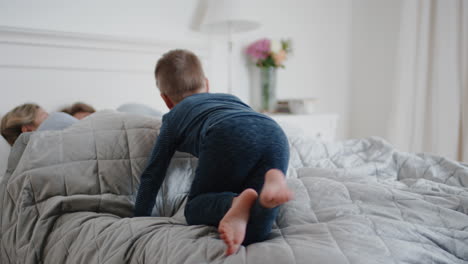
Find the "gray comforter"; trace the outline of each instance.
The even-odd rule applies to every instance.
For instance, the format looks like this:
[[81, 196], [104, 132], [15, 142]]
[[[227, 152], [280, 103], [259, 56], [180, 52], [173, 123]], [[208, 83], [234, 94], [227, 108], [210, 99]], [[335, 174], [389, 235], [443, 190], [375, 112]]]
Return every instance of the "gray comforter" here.
[[458, 163], [439, 157], [398, 152], [382, 140], [374, 138], [333, 143], [325, 143], [301, 137], [290, 137], [291, 157], [288, 182], [295, 193], [295, 199], [282, 207], [274, 229], [269, 240], [241, 248], [238, 253], [229, 257], [224, 256], [225, 248], [214, 227], [186, 225], [183, 215], [184, 201], [197, 160], [183, 153], [177, 153], [172, 162], [168, 176], [158, 196], [154, 214], [161, 217], [132, 218], [133, 205], [140, 175], [158, 132], [161, 120], [109, 112], [99, 112], [62, 131], [47, 131], [24, 135], [13, 148], [8, 170], [0, 186], [1, 204], [1, 229], [0, 260], [1, 264], [16, 263], [454, 263], [468, 263], [468, 168]]

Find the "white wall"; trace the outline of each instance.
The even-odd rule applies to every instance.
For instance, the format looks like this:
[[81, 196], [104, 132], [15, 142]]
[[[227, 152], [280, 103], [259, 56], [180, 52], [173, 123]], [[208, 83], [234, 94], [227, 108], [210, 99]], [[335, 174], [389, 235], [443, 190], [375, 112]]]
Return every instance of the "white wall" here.
[[[237, 44], [239, 49], [244, 48], [256, 39], [267, 37], [275, 39], [290, 38], [293, 42], [293, 54], [285, 63], [286, 68], [278, 71], [278, 95], [279, 99], [304, 98], [319, 98], [316, 108], [317, 112], [330, 112], [339, 114], [339, 120], [337, 138], [342, 139], [348, 136], [348, 115], [349, 75], [350, 43], [351, 13], [351, 2], [347, 0], [297, 0], [293, 1], [271, 0], [261, 0], [262, 7], [259, 16], [264, 25], [257, 31], [239, 36]], [[247, 97], [253, 88], [248, 82], [253, 72], [243, 65], [252, 63], [243, 55], [238, 63], [239, 75], [234, 79], [240, 89], [238, 93], [242, 96]], [[240, 55], [244, 50], [237, 50]]]
[[78, 1], [44, 0], [39, 1], [29, 0], [0, 0], [0, 25], [19, 27], [34, 28], [60, 31], [114, 35], [118, 36], [170, 40], [182, 40], [200, 38], [200, 35], [190, 29], [197, 5], [197, 1], [175, 0], [168, 1], [162, 0], [138, 0], [134, 1], [122, 0], [82, 0]]
[[[337, 136], [341, 139], [350, 136], [384, 135], [384, 123], [379, 117], [386, 113], [388, 89], [392, 80], [391, 64], [393, 59], [395, 23], [398, 19], [397, 7], [400, 1], [384, 0], [295, 0], [291, 1], [277, 0], [255, 0], [250, 7], [255, 9], [263, 26], [258, 30], [234, 36], [233, 78], [234, 94], [253, 104], [250, 99], [255, 79], [255, 69], [244, 54], [245, 46], [261, 37], [293, 39], [294, 54], [285, 62], [286, 68], [279, 71], [278, 80], [278, 98], [318, 98], [317, 112], [337, 112], [340, 116]], [[133, 39], [163, 40], [169, 43], [194, 42], [197, 46], [206, 44], [209, 49], [207, 71], [213, 92], [227, 92], [227, 38], [223, 36], [209, 36], [195, 31], [204, 0], [195, 1], [177, 0], [170, 1], [158, 0], [140, 0], [131, 2], [122, 0], [88, 0], [74, 1], [48, 0], [37, 1], [27, 0], [0, 0], [0, 26], [40, 29], [114, 36], [118, 38]], [[78, 94], [59, 90], [54, 97], [47, 95], [21, 96], [25, 100], [38, 102], [53, 111], [60, 105], [71, 103], [74, 98], [90, 102], [98, 107], [110, 99], [89, 90], [84, 98], [78, 98]], [[1, 86], [0, 115], [6, 111], [5, 100], [9, 106], [21, 103], [19, 99], [7, 100], [15, 91], [15, 83], [10, 82], [8, 87]], [[136, 93], [142, 85], [147, 89], [153, 88], [152, 75], [147, 77], [140, 74], [132, 88]], [[52, 79], [43, 74], [44, 83], [53, 83]], [[115, 79], [109, 81], [109, 85], [121, 82]], [[381, 33], [378, 28], [379, 22], [384, 29]], [[67, 75], [58, 76], [65, 82]], [[145, 103], [152, 96], [145, 95]], [[91, 77], [87, 80], [86, 85], [93, 81]], [[125, 80], [129, 87], [133, 81]], [[125, 98], [114, 101], [113, 106]], [[26, 79], [22, 85], [28, 84]]]
[[[125, 102], [141, 102], [165, 111], [165, 106], [160, 99], [154, 81], [152, 72], [157, 58], [164, 52], [175, 47], [199, 47], [208, 44], [207, 38], [190, 29], [196, 3], [192, 1], [139, 1], [131, 5], [126, 1], [94, 1], [90, 0], [65, 2], [57, 0], [31, 1], [16, 1], [0, 0], [0, 26], [4, 27], [0, 34], [1, 55], [0, 68], [1, 91], [0, 102], [0, 116], [16, 105], [26, 102], [37, 102], [49, 111], [53, 111], [79, 100], [89, 103], [99, 109], [106, 108], [114, 108]], [[201, 54], [207, 63], [210, 54]]]
[[378, 136], [388, 139], [388, 123], [391, 106], [392, 93], [394, 89], [398, 36], [400, 24], [401, 0], [353, 0], [352, 11], [352, 42], [350, 71], [352, 90], [350, 97], [350, 137], [355, 138]]
[[[259, 94], [258, 87], [258, 70], [248, 58], [245, 53], [246, 47], [255, 40], [262, 38], [278, 39], [287, 38], [293, 41], [293, 53], [285, 63], [286, 68], [278, 71], [278, 99], [305, 98], [318, 98], [317, 112], [331, 112], [340, 114], [338, 138], [344, 138], [348, 133], [348, 105], [350, 44], [351, 14], [351, 0], [295, 0], [291, 1], [277, 0], [256, 0], [248, 2], [249, 14], [253, 10], [261, 24], [260, 28], [254, 31], [232, 35], [234, 41], [232, 79], [233, 93], [248, 102], [255, 108], [259, 103], [253, 100]], [[227, 91], [228, 83], [228, 34], [219, 36], [209, 35], [212, 50], [210, 78], [212, 86], [222, 91]], [[206, 6], [207, 0], [199, 0], [197, 8], [202, 8]], [[201, 20], [196, 15], [192, 21]]]
[[131, 38], [104, 37], [100, 35], [96, 35], [37, 30], [29, 30], [7, 27], [0, 27], [0, 61], [1, 99], [0, 112], [5, 112], [23, 102], [36, 102], [48, 110], [54, 110], [76, 101], [84, 101], [94, 106], [98, 109], [108, 108], [113, 109], [124, 103], [135, 102], [146, 104], [161, 110], [166, 108], [163, 103], [155, 86], [153, 71], [155, 60], [175, 45], [193, 50], [199, 55], [204, 65], [209, 65], [208, 55], [210, 50], [200, 43], [168, 43], [157, 41], [144, 41]]
[[[400, 24], [401, 0], [333, 0], [329, 1], [319, 0], [299, 0], [286, 2], [279, 0], [257, 0], [256, 3], [261, 5], [264, 12], [258, 14], [263, 25], [259, 30], [235, 36], [237, 48], [235, 52], [238, 58], [234, 73], [234, 86], [238, 89], [234, 92], [244, 99], [252, 97], [250, 93], [255, 90], [249, 82], [254, 72], [244, 65], [249, 63], [242, 54], [246, 46], [254, 40], [261, 37], [280, 38], [292, 38], [294, 53], [285, 64], [287, 69], [279, 70], [278, 83], [278, 98], [305, 98], [314, 97], [319, 99], [316, 108], [318, 112], [334, 112], [340, 114], [337, 139], [376, 136], [387, 138], [388, 121], [391, 105], [392, 92], [394, 88], [398, 36]], [[223, 45], [218, 43], [218, 49]]]

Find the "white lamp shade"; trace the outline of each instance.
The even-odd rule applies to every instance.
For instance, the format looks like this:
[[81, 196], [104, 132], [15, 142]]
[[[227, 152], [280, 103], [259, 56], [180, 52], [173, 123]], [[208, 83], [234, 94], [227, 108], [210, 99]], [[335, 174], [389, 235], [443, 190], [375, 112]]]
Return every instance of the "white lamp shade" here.
[[208, 6], [200, 28], [202, 32], [211, 33], [236, 33], [249, 31], [257, 28], [261, 25], [257, 20], [253, 12], [256, 11], [252, 7], [251, 1], [241, 0], [212, 0], [208, 2]]

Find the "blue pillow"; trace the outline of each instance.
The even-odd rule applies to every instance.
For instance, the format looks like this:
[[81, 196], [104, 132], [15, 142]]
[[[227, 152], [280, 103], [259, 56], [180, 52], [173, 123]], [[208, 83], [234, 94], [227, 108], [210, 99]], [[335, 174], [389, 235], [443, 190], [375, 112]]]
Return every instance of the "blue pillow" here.
[[61, 112], [54, 112], [50, 114], [49, 114], [48, 118], [44, 121], [42, 123], [38, 128], [37, 131], [52, 130], [62, 130], [68, 127], [77, 122], [78, 122], [78, 119], [68, 114]]

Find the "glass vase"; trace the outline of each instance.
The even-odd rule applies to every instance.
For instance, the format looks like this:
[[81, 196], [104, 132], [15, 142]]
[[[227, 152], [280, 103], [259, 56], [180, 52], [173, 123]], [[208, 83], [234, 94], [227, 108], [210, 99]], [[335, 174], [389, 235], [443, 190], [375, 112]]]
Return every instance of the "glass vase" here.
[[275, 67], [264, 67], [260, 68], [261, 75], [260, 78], [261, 84], [261, 112], [275, 112], [277, 103], [276, 94], [276, 76], [277, 72]]

